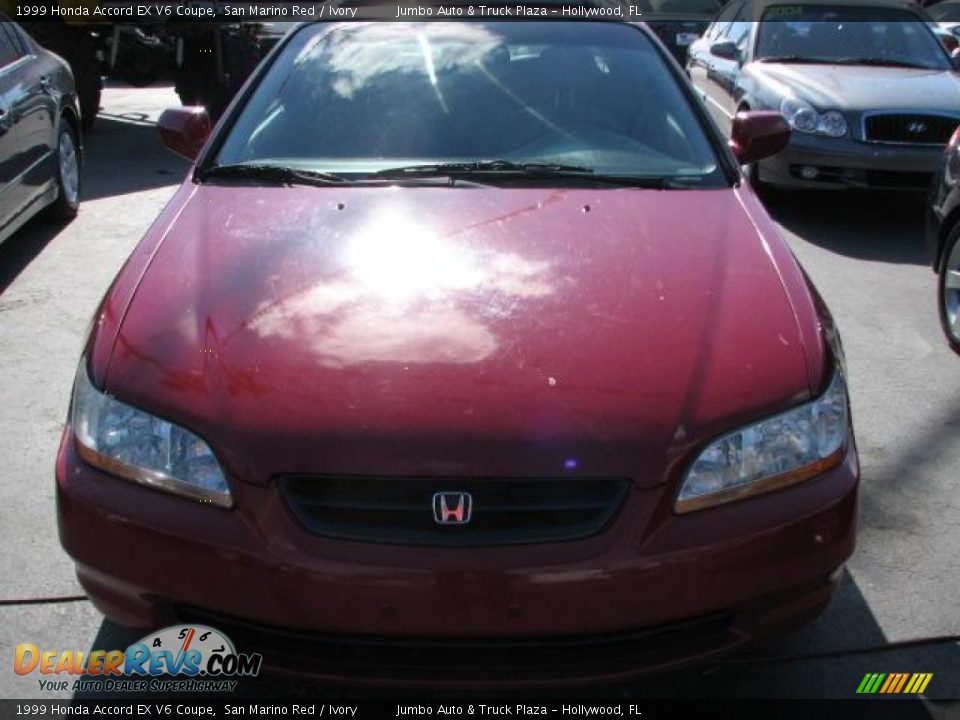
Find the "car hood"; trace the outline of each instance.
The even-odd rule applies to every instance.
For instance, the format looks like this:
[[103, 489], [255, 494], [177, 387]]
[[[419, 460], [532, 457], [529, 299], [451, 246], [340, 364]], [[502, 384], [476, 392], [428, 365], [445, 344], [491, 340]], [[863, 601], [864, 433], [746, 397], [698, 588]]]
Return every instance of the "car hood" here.
[[854, 111], [866, 111], [879, 109], [922, 110], [956, 113], [960, 103], [960, 78], [951, 71], [888, 67], [760, 63], [750, 64], [749, 72], [769, 91], [779, 97], [794, 95], [821, 109], [834, 109]]
[[261, 484], [277, 473], [545, 476], [571, 473], [631, 477], [640, 485], [662, 483], [678, 456], [705, 439], [763, 413], [773, 412], [809, 398], [808, 363], [794, 311], [769, 250], [735, 190], [672, 191], [566, 189], [227, 187], [206, 185], [183, 197], [123, 317], [105, 377], [107, 392], [192, 429], [208, 440], [234, 477]]

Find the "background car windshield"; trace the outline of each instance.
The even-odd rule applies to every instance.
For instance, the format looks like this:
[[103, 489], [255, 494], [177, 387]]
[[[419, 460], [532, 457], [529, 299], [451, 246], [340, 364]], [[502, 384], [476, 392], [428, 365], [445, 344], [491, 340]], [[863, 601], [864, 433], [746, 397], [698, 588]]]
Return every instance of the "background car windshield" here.
[[226, 139], [216, 160], [218, 164], [268, 162], [348, 174], [422, 163], [504, 159], [516, 162], [556, 162], [590, 167], [598, 173], [687, 178], [705, 183], [725, 183], [716, 153], [690, 103], [652, 42], [637, 28], [609, 23], [431, 23], [380, 23], [307, 26], [297, 33], [261, 82]]
[[704, 14], [713, 15], [719, 12], [723, 5], [719, 0], [645, 0], [645, 2], [633, 2], [629, 4], [640, 7], [641, 11], [648, 10], [653, 13], [672, 14]]
[[929, 15], [935, 20], [942, 22], [960, 22], [960, 3], [945, 2], [926, 8]]
[[881, 8], [789, 5], [770, 7], [762, 18], [755, 55], [757, 59], [800, 58], [830, 62], [867, 62], [915, 65], [933, 69], [948, 69], [949, 63], [945, 51], [927, 26], [909, 11]]

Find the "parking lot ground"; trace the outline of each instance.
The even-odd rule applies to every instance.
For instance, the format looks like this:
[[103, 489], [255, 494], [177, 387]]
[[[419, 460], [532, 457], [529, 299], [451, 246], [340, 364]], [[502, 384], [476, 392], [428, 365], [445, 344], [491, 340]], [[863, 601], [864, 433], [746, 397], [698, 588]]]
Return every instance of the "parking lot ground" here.
[[[866, 672], [934, 672], [925, 703], [916, 706], [923, 717], [960, 716], [960, 706], [946, 699], [960, 697], [960, 562], [960, 443], [953, 441], [960, 428], [960, 358], [949, 351], [940, 335], [934, 299], [935, 279], [924, 258], [922, 204], [915, 199], [888, 196], [780, 194], [769, 204], [787, 239], [834, 312], [845, 341], [854, 416], [863, 467], [860, 540], [839, 596], [824, 616], [806, 628], [750, 654], [709, 667], [650, 678], [625, 687], [596, 688], [578, 693], [581, 697], [851, 697]], [[106, 622], [88, 602], [73, 600], [81, 591], [56, 537], [53, 462], [84, 330], [108, 283], [181, 179], [186, 165], [159, 145], [154, 124], [162, 108], [177, 103], [171, 87], [134, 88], [107, 87], [97, 129], [87, 136], [83, 207], [76, 221], [63, 228], [37, 220], [0, 247], [0, 511], [0, 691], [0, 697], [39, 697], [37, 679], [15, 677], [8, 665], [15, 644], [29, 641], [48, 648], [79, 649], [122, 647], [139, 636]], [[241, 686], [241, 695], [296, 695], [350, 697], [351, 690], [311, 687], [264, 677]]]

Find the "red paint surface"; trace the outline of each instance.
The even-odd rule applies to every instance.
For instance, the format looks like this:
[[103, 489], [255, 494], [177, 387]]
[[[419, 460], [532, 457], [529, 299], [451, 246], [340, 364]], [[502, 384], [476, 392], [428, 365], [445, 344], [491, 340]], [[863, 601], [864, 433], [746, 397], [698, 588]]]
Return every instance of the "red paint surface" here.
[[[854, 448], [844, 465], [816, 479], [769, 495], [679, 517], [671, 509], [683, 473], [701, 446], [721, 432], [804, 401], [823, 387], [827, 362], [812, 298], [792, 256], [751, 192], [738, 189], [671, 191], [569, 189], [196, 187], [187, 181], [134, 252], [105, 301], [88, 353], [93, 381], [120, 399], [190, 428], [209, 442], [225, 468], [237, 502], [232, 512], [203, 506], [106, 476], [81, 464], [66, 437], [57, 463], [61, 535], [95, 601], [122, 623], [159, 623], [180, 602], [273, 624], [347, 633], [462, 635], [566, 634], [623, 630], [719, 610], [741, 610], [747, 628], [754, 599], [824, 578], [843, 563], [853, 547], [857, 468]], [[634, 487], [612, 526], [597, 537], [559, 544], [453, 550], [354, 543], [317, 538], [297, 526], [271, 481], [279, 473], [529, 477], [628, 476]]]

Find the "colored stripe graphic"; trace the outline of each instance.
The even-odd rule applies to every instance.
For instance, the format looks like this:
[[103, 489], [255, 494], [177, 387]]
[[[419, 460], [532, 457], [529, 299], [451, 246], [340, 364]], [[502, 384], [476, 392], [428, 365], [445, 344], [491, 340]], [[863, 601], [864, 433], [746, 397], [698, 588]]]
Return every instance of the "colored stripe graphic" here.
[[856, 690], [856, 694], [919, 694], [924, 692], [933, 677], [933, 673], [866, 673], [862, 679]]
[[868, 673], [864, 678], [861, 683], [857, 691], [859, 693], [867, 694], [871, 692], [871, 688], [873, 684], [876, 679], [877, 675], [876, 673]]
[[905, 691], [908, 695], [914, 692], [914, 688], [920, 684], [920, 680], [921, 678], [920, 674], [913, 674], [910, 679], [906, 686]]
[[893, 692], [900, 693], [908, 679], [908, 673], [903, 673], [899, 682]]
[[883, 684], [879, 692], [883, 694], [890, 692], [891, 686], [894, 686], [899, 680], [900, 675], [895, 673], [888, 676], [886, 680]]

